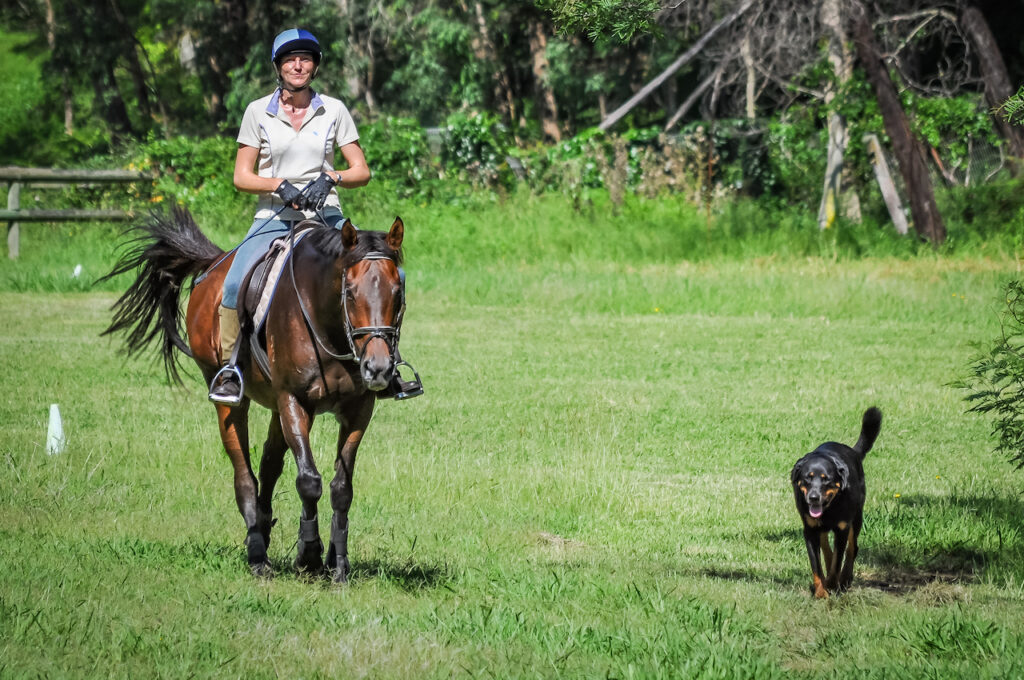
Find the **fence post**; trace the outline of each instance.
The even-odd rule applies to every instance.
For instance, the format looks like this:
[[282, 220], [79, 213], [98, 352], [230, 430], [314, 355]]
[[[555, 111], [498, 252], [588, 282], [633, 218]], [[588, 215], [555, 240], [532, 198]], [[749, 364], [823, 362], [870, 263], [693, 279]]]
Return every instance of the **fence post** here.
[[[18, 221], [10, 221], [8, 224], [7, 242], [9, 259], [17, 259], [19, 255], [19, 235], [20, 227]], [[9, 188], [8, 195], [8, 210], [16, 211], [20, 209], [20, 199], [21, 183], [17, 181], [12, 181]]]

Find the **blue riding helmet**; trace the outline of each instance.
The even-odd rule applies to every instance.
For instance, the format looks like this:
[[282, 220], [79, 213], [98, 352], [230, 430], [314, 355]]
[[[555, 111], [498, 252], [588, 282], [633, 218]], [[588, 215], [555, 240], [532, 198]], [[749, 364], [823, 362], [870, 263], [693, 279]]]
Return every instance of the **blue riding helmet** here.
[[272, 61], [275, 67], [279, 67], [279, 59], [287, 54], [297, 52], [308, 52], [312, 54], [316, 67], [320, 64], [322, 57], [321, 47], [316, 37], [311, 33], [303, 29], [292, 28], [281, 32], [274, 40], [272, 51]]

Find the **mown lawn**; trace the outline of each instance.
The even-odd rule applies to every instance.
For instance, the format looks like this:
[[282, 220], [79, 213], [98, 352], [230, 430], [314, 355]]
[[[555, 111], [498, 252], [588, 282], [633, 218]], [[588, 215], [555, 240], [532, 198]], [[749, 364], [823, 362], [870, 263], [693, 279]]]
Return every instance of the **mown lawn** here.
[[[964, 396], [948, 383], [964, 375], [975, 343], [996, 336], [1002, 283], [1016, 274], [1013, 262], [920, 256], [908, 259], [747, 258], [684, 264], [505, 263], [450, 268], [409, 258], [409, 304], [402, 351], [421, 371], [429, 392], [412, 402], [381, 404], [359, 456], [351, 525], [353, 580], [347, 588], [298, 578], [290, 569], [299, 510], [291, 463], [278, 488], [273, 581], [249, 576], [228, 463], [219, 446], [213, 411], [193, 371], [188, 391], [169, 388], [155, 359], [126, 361], [117, 343], [97, 337], [108, 320], [111, 292], [0, 292], [0, 422], [0, 677], [822, 677], [1010, 677], [1024, 665], [1024, 546], [1020, 474], [992, 452], [988, 421], [965, 412]], [[808, 596], [809, 571], [787, 475], [795, 459], [828, 438], [851, 443], [870, 404], [885, 413], [880, 439], [865, 462], [868, 492], [862, 550], [852, 591], [823, 603]], [[47, 456], [43, 448], [49, 403], [60, 403], [69, 443], [63, 455]], [[329, 474], [336, 425], [322, 418], [313, 431], [320, 469]], [[253, 441], [257, 459], [267, 415], [258, 413]]]

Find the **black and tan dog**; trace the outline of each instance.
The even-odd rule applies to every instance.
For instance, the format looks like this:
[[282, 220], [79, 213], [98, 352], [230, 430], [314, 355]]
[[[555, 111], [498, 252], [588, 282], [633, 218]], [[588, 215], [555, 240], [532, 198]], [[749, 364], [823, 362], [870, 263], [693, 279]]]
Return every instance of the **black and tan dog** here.
[[[825, 442], [795, 463], [791, 475], [797, 508], [803, 523], [803, 532], [813, 574], [812, 591], [816, 598], [827, 598], [830, 592], [848, 588], [852, 581], [854, 562], [858, 553], [858, 538], [862, 525], [866, 490], [862, 463], [866, 454], [872, 447], [880, 431], [882, 415], [878, 408], [872, 407], [864, 412], [859, 440], [852, 448], [836, 442]], [[827, 566], [827, 576], [822, 574], [821, 553]], [[828, 537], [829, 532], [833, 532], [835, 545], [830, 547]]]

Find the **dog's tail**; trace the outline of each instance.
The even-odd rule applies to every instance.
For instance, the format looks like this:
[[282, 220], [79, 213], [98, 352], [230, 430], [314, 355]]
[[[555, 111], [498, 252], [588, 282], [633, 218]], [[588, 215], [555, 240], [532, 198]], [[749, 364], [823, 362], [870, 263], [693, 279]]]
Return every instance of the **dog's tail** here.
[[882, 414], [879, 408], [873, 406], [867, 409], [863, 415], [862, 428], [859, 439], [853, 448], [859, 455], [862, 459], [871, 449], [875, 441], [879, 434], [882, 420]]

